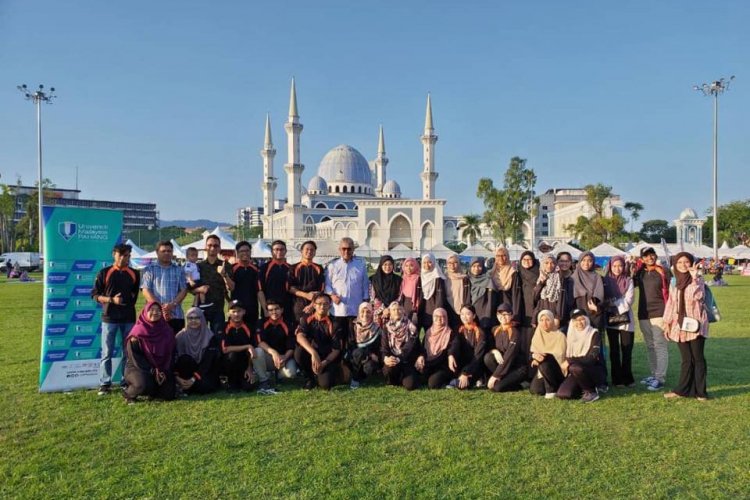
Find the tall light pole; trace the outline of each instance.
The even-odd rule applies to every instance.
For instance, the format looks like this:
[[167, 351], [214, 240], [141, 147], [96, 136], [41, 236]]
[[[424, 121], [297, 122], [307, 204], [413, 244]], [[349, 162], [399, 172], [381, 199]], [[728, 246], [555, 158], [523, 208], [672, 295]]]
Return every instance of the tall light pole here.
[[55, 88], [51, 87], [49, 92], [45, 94], [43, 85], [39, 85], [38, 90], [32, 91], [24, 84], [16, 87], [22, 92], [27, 100], [31, 100], [37, 107], [38, 156], [38, 230], [39, 252], [44, 256], [43, 231], [43, 202], [44, 198], [43, 193], [42, 158], [42, 138], [41, 115], [41, 107], [42, 103], [51, 104], [51, 100], [58, 97], [54, 95]]
[[728, 79], [722, 78], [709, 84], [705, 83], [699, 86], [694, 86], [694, 90], [700, 91], [706, 96], [714, 96], [714, 127], [713, 150], [713, 248], [714, 260], [718, 262], [718, 164], [718, 99], [719, 95], [728, 90], [730, 83], [736, 78], [732, 76]]

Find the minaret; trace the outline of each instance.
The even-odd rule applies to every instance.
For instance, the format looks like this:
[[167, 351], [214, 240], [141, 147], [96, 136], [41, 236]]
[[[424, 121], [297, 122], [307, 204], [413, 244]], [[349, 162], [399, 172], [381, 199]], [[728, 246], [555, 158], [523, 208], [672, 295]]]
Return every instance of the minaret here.
[[297, 105], [295, 80], [293, 77], [291, 85], [290, 103], [288, 120], [284, 127], [288, 137], [288, 150], [287, 155], [288, 161], [284, 167], [287, 174], [288, 199], [287, 206], [301, 206], [301, 176], [304, 169], [304, 165], [300, 163], [300, 135], [303, 129], [303, 125], [299, 121], [299, 117]]
[[266, 119], [264, 145], [260, 152], [263, 159], [263, 181], [261, 185], [263, 192], [263, 213], [266, 217], [273, 214], [273, 209], [276, 185], [273, 169], [273, 164], [276, 151], [273, 146], [271, 131], [270, 118], [268, 113]]
[[383, 126], [380, 125], [378, 149], [377, 157], [375, 161], [377, 182], [376, 187], [376, 197], [382, 197], [382, 193], [383, 187], [386, 181], [386, 167], [389, 161], [386, 156], [384, 142], [384, 137]]
[[424, 135], [420, 137], [423, 144], [424, 169], [420, 176], [423, 183], [423, 199], [435, 199], [435, 182], [438, 177], [438, 173], [434, 171], [435, 157], [434, 146], [438, 139], [434, 132], [431, 104], [431, 97], [428, 92]]

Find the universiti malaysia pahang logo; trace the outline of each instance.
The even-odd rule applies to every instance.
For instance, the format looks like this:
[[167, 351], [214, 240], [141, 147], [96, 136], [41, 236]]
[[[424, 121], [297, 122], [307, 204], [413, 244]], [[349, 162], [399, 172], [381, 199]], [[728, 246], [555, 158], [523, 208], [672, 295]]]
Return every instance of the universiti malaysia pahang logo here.
[[58, 232], [67, 243], [76, 235], [77, 231], [77, 224], [72, 221], [66, 221], [58, 223]]

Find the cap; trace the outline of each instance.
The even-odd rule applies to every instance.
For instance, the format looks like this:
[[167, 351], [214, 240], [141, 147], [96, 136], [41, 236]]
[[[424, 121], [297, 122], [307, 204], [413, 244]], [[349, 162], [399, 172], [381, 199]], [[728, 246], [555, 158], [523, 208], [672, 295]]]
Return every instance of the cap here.
[[584, 316], [588, 317], [588, 315], [584, 310], [580, 309], [574, 309], [571, 314], [571, 318], [575, 318], [580, 316]]
[[229, 304], [228, 310], [236, 309], [241, 309], [245, 310], [245, 308], [243, 304], [238, 300], [232, 300]]
[[497, 307], [496, 312], [498, 313], [505, 312], [512, 313], [512, 308], [510, 304], [504, 303], [502, 303]]
[[643, 257], [648, 254], [650, 254], [652, 253], [656, 255], [656, 252], [654, 248], [650, 246], [642, 249], [641, 248], [640, 255], [642, 257]]

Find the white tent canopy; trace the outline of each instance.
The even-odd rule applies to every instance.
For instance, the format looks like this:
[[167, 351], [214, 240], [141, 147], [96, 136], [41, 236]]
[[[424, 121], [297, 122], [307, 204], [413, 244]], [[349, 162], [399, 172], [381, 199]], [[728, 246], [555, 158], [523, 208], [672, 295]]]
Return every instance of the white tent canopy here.
[[454, 251], [442, 244], [437, 244], [428, 251], [433, 254], [436, 258], [442, 260], [446, 260], [452, 255], [456, 253]]
[[129, 239], [124, 243], [131, 246], [132, 248], [131, 252], [131, 256], [136, 258], [144, 256], [147, 252], [134, 243], [131, 239]]
[[202, 239], [196, 241], [182, 246], [183, 251], [190, 247], [194, 247], [198, 249], [199, 253], [204, 251], [206, 239], [210, 235], [217, 235], [220, 239], [222, 250], [234, 250], [236, 244], [235, 240], [219, 227], [217, 226], [212, 232], [204, 231], [202, 234]]
[[568, 252], [574, 260], [578, 260], [582, 251], [566, 243], [562, 243], [554, 248], [551, 253], [556, 257], [561, 252]]
[[185, 259], [186, 255], [179, 244], [173, 239], [170, 240], [173, 246], [173, 254], [174, 258], [181, 259]]
[[507, 247], [508, 252], [510, 261], [520, 261], [522, 252], [529, 250], [519, 244], [515, 243]]
[[411, 249], [403, 244], [399, 244], [386, 253], [389, 255], [395, 260], [411, 258], [415, 258], [418, 257], [417, 252]]
[[474, 245], [464, 250], [460, 255], [464, 257], [480, 257], [487, 258], [494, 257], [494, 253], [490, 251], [480, 244], [476, 243]]
[[594, 255], [595, 257], [599, 257], [603, 258], [612, 257], [620, 255], [626, 255], [626, 252], [615, 247], [607, 243], [603, 243], [590, 250]]
[[368, 259], [378, 259], [382, 256], [380, 252], [372, 248], [366, 243], [356, 248], [356, 255], [363, 258]]

